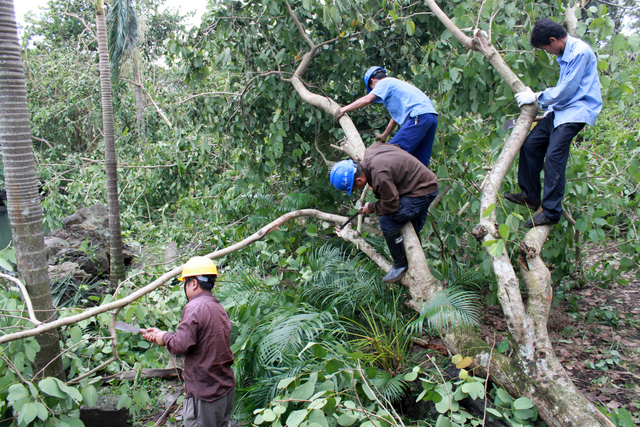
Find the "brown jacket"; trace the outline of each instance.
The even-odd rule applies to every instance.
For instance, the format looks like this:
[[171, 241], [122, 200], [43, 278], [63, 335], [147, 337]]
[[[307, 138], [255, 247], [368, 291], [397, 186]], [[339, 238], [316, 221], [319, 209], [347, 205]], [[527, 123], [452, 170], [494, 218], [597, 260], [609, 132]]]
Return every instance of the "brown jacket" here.
[[398, 211], [400, 197], [418, 197], [433, 193], [438, 189], [438, 180], [434, 173], [412, 155], [406, 152], [396, 145], [376, 142], [366, 149], [361, 165], [368, 182], [372, 188], [378, 201], [373, 203], [369, 203], [369, 208], [378, 215], [389, 215]]
[[186, 397], [193, 396], [202, 400], [211, 402], [225, 395], [232, 390], [235, 385], [235, 378], [231, 366], [234, 360], [230, 347], [230, 341], [231, 323], [228, 315], [219, 301], [209, 292], [203, 292], [196, 295], [188, 302], [183, 311], [181, 321], [175, 333], [168, 332], [163, 335], [167, 350], [174, 354], [185, 354], [184, 376]]

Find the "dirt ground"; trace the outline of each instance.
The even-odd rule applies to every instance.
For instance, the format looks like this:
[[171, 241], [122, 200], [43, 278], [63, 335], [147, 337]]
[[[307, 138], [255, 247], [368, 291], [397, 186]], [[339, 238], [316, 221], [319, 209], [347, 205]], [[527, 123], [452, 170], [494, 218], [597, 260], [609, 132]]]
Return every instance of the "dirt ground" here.
[[[552, 311], [549, 322], [550, 335], [557, 355], [567, 371], [572, 376], [575, 383], [585, 396], [597, 406], [611, 409], [626, 408], [640, 421], [640, 281], [635, 280], [624, 286], [613, 284], [601, 285], [589, 283], [577, 289], [569, 290], [566, 300]], [[501, 342], [507, 330], [501, 311], [497, 308], [489, 308], [485, 318], [483, 336], [493, 337], [496, 332], [496, 343]]]

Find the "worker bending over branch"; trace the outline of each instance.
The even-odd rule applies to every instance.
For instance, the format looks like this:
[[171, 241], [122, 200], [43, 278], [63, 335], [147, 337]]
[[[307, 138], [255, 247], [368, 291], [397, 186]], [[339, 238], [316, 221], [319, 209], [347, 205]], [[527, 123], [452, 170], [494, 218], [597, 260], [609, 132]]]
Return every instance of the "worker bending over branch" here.
[[155, 327], [140, 331], [146, 340], [166, 347], [171, 354], [185, 354], [184, 378], [185, 398], [183, 405], [184, 427], [227, 427], [232, 413], [235, 393], [235, 378], [231, 366], [235, 358], [230, 349], [231, 322], [227, 313], [216, 297], [211, 292], [218, 274], [215, 263], [206, 257], [193, 257], [184, 265], [180, 281], [184, 281], [184, 289], [188, 302], [183, 309], [181, 321], [175, 333], [162, 331]]
[[377, 142], [366, 149], [362, 162], [358, 163], [351, 160], [343, 160], [335, 164], [331, 170], [330, 179], [332, 185], [339, 190], [344, 191], [350, 196], [354, 189], [363, 189], [368, 182], [378, 201], [366, 203], [359, 211], [364, 214], [376, 213], [379, 217], [379, 223], [393, 260], [393, 266], [383, 278], [383, 282], [390, 283], [399, 281], [407, 271], [408, 265], [402, 234], [402, 226], [411, 221], [418, 237], [426, 221], [429, 206], [438, 194], [438, 180], [434, 173], [418, 160], [395, 145]]
[[387, 77], [385, 69], [381, 67], [373, 66], [366, 71], [364, 78], [366, 89], [369, 94], [338, 110], [333, 117], [337, 120], [347, 112], [365, 107], [371, 103], [383, 103], [392, 117], [383, 134], [376, 134], [376, 141], [385, 142], [397, 125], [402, 128], [395, 134], [390, 143], [398, 146], [415, 157], [428, 167], [430, 162], [433, 145], [438, 123], [438, 115], [430, 99], [419, 89], [411, 84], [392, 77]]

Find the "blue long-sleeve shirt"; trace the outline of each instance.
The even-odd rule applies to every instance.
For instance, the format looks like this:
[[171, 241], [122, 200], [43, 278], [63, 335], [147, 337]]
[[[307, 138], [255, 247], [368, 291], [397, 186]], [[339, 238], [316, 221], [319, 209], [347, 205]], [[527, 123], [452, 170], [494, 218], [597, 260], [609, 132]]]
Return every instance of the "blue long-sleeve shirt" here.
[[567, 123], [586, 123], [593, 126], [602, 108], [601, 86], [597, 70], [597, 60], [595, 54], [587, 44], [581, 40], [571, 36], [567, 36], [567, 40], [563, 54], [556, 58], [560, 66], [560, 75], [557, 85], [546, 89], [538, 95], [538, 102], [544, 108], [553, 110], [555, 114], [554, 127]]

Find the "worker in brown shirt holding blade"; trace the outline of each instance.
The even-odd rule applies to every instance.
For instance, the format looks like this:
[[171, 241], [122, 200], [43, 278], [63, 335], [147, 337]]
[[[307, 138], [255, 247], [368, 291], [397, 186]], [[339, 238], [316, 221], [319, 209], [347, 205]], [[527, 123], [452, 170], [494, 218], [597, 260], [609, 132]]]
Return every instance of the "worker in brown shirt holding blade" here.
[[234, 360], [230, 347], [231, 322], [228, 315], [221, 304], [211, 292], [218, 274], [214, 262], [206, 257], [194, 257], [185, 264], [179, 280], [184, 281], [184, 289], [188, 302], [184, 308], [179, 326], [175, 333], [162, 331], [157, 328], [151, 328], [141, 331], [146, 340], [166, 347], [171, 354], [185, 354], [184, 378], [185, 382], [185, 398], [183, 406], [184, 426], [189, 427], [228, 427], [232, 411], [235, 393], [235, 378], [231, 366]]
[[359, 211], [364, 214], [375, 213], [379, 216], [379, 223], [393, 260], [393, 266], [383, 278], [383, 282], [390, 283], [399, 281], [407, 271], [408, 265], [401, 231], [404, 224], [411, 221], [418, 236], [426, 221], [429, 206], [438, 194], [438, 180], [434, 173], [413, 156], [394, 145], [377, 142], [366, 149], [362, 162], [358, 163], [351, 160], [343, 160], [333, 166], [330, 177], [330, 181], [334, 187], [351, 195], [352, 189], [362, 189], [368, 182], [378, 200], [372, 203], [368, 202]]

